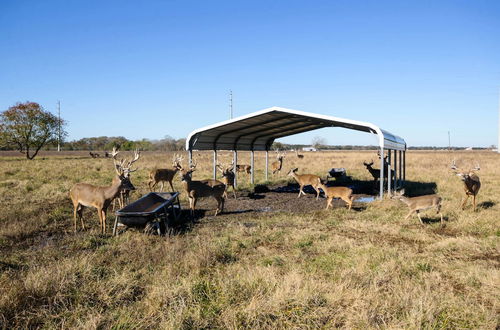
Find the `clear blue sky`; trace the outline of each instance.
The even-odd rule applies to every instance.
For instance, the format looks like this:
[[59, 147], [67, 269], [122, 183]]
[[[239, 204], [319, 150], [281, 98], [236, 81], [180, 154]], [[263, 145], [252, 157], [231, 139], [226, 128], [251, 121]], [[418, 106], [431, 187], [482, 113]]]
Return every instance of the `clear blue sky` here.
[[[28, 1], [0, 0], [0, 111], [19, 101], [34, 101], [55, 112], [57, 100], [61, 100], [63, 117], [69, 121], [69, 139], [102, 135], [157, 139], [167, 135], [177, 138], [186, 137], [190, 131], [228, 118], [228, 90], [233, 89], [235, 115], [242, 115], [272, 106], [278, 106], [371, 122], [405, 138], [409, 145], [448, 145], [447, 131], [451, 131], [453, 146], [487, 146], [497, 143], [498, 113], [500, 82], [500, 1], [149, 1]], [[314, 136], [322, 134], [330, 144], [375, 144], [375, 140], [367, 134], [337, 129], [328, 129], [286, 138], [284, 142], [309, 143]]]

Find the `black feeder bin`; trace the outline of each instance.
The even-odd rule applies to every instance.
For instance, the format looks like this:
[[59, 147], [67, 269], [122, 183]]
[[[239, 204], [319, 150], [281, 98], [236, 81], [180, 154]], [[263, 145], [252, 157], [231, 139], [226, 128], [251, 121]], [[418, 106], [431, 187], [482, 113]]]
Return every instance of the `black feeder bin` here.
[[165, 193], [150, 192], [134, 202], [115, 212], [115, 220], [113, 228], [113, 236], [118, 235], [118, 226], [133, 227], [144, 227], [144, 233], [156, 233], [160, 235], [167, 232], [170, 225], [179, 219], [181, 212], [181, 208], [178, 196], [179, 192], [163, 192]]

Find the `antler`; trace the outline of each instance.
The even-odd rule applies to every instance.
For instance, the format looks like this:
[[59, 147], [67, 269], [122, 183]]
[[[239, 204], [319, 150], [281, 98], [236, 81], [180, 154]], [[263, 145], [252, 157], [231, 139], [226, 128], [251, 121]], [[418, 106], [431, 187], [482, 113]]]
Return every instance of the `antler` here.
[[113, 147], [113, 149], [111, 153], [113, 160], [115, 168], [115, 170], [119, 176], [123, 175], [123, 162], [125, 161], [121, 160], [119, 164], [118, 161], [116, 158], [116, 157], [119, 152], [120, 151], [117, 151], [116, 147]]
[[129, 173], [137, 171], [137, 168], [133, 170], [131, 169], [131, 165], [137, 161], [140, 157], [140, 153], [138, 149], [137, 148], [134, 152], [134, 158], [130, 161], [128, 163], [126, 168], [125, 168], [127, 171]]

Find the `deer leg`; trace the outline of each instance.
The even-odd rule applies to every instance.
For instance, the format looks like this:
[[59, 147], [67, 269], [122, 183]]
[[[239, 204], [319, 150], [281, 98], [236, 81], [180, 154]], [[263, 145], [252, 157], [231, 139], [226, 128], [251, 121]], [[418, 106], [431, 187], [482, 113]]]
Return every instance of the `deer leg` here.
[[466, 196], [463, 201], [461, 205], [462, 210], [466, 209], [465, 208], [466, 202], [468, 201], [469, 195], [466, 194]]
[[320, 192], [319, 188], [315, 187], [313, 187], [315, 190], [317, 194], [316, 199], [317, 200], [319, 200]]
[[333, 198], [327, 197], [327, 198], [327, 205], [325, 209], [328, 210], [329, 207], [333, 205], [331, 205], [332, 199]]
[[76, 205], [74, 205], [74, 230], [76, 234], [77, 228], [77, 214], [78, 204]]
[[404, 219], [405, 221], [409, 219], [409, 217], [413, 214], [414, 210], [410, 210], [410, 211]]
[[473, 211], [476, 212], [476, 195], [473, 195]]
[[175, 192], [175, 189], [174, 189], [172, 181], [169, 181], [170, 185], [172, 189], [172, 192]]
[[164, 181], [161, 181], [160, 186], [160, 192], [163, 192], [164, 185]]
[[235, 185], [231, 186], [232, 187], [234, 199], [237, 199], [234, 186]]
[[106, 232], [106, 210], [104, 209], [100, 212], [102, 212], [103, 226], [102, 233], [105, 234]]
[[85, 226], [83, 216], [83, 211], [84, 207], [81, 205], [80, 204], [77, 212], [79, 216], [81, 223], [83, 231], [84, 230], [86, 229]]
[[417, 209], [416, 213], [421, 223], [422, 224], [423, 224], [423, 220], [421, 218], [420, 213]]
[[345, 198], [341, 198], [347, 203], [348, 209], [349, 210], [351, 210], [352, 206], [352, 202], [353, 203], [351, 199], [347, 198], [343, 197]]

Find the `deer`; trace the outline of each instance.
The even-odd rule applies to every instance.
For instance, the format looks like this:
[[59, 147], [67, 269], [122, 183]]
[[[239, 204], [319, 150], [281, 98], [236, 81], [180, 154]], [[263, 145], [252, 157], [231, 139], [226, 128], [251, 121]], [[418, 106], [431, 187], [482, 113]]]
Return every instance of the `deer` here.
[[474, 197], [473, 198], [473, 210], [476, 211], [476, 197], [479, 191], [481, 184], [479, 177], [475, 172], [480, 170], [479, 164], [476, 164], [476, 167], [468, 170], [469, 171], [460, 171], [456, 165], [454, 160], [453, 160], [451, 168], [457, 176], [459, 176], [463, 183], [464, 190], [466, 195], [461, 204], [462, 211], [464, 210], [467, 202], [470, 196]]
[[[378, 169], [373, 168], [372, 166], [374, 163], [372, 159], [370, 163], [363, 162], [366, 168], [370, 173], [374, 179], [375, 184], [380, 178], [380, 170]], [[384, 168], [385, 177], [387, 178], [387, 170], [388, 169]], [[392, 177], [394, 174], [394, 170], [391, 170]]]
[[316, 199], [317, 201], [319, 198], [320, 192], [318, 182], [319, 176], [311, 174], [304, 174], [300, 175], [296, 173], [298, 170], [298, 168], [294, 168], [289, 171], [287, 175], [292, 177], [298, 182], [300, 186], [299, 193], [297, 198], [300, 198], [301, 194], [307, 195], [303, 191], [303, 187], [309, 185], [313, 187], [317, 194]]
[[[122, 208], [129, 203], [130, 194], [131, 190], [125, 189], [123, 189], [120, 193], [118, 197], [114, 199], [113, 204], [113, 210], [117, 209], [116, 208], [116, 202], [118, 202], [118, 205], [120, 209]], [[140, 152], [136, 149], [134, 152], [134, 158], [130, 161], [127, 164], [124, 168], [126, 168], [130, 169], [131, 165], [137, 161], [140, 157]], [[126, 173], [128, 174], [130, 180], [130, 173], [135, 171], [136, 170], [130, 171], [130, 170]], [[111, 157], [111, 154], [106, 152], [107, 156], [105, 157]], [[113, 152], [116, 156], [117, 153], [115, 148]], [[122, 162], [126, 162], [123, 159]]]
[[[73, 186], [69, 193], [71, 199], [74, 207], [74, 231], [77, 232], [77, 215], [80, 219], [82, 227], [85, 231], [85, 227], [82, 214], [84, 207], [92, 207], [96, 208], [100, 222], [100, 229], [102, 234], [105, 234], [106, 230], [106, 213], [109, 206], [114, 199], [119, 195], [122, 190], [135, 190], [135, 188], [130, 181], [129, 175], [138, 169], [132, 170], [131, 167], [124, 167], [124, 159], [119, 164], [116, 158], [117, 152], [114, 147], [112, 154], [116, 175], [113, 179], [111, 186], [97, 186], [85, 183], [78, 183]], [[128, 163], [129, 166], [133, 163], [133, 161]]]
[[98, 158], [101, 156], [97, 153], [89, 152], [89, 155], [93, 158]]
[[420, 211], [422, 211], [433, 208], [436, 208], [437, 212], [440, 216], [440, 221], [442, 224], [443, 218], [441, 211], [441, 207], [442, 199], [439, 195], [435, 194], [425, 195], [414, 197], [408, 197], [404, 196], [405, 190], [403, 189], [398, 192], [392, 194], [391, 199], [396, 199], [401, 201], [407, 205], [410, 211], [404, 219], [406, 221], [414, 213], [416, 213], [419, 219], [421, 224], [424, 224], [420, 215]]
[[295, 149], [295, 151], [297, 158], [302, 159], [304, 158], [304, 155], [303, 154], [299, 154], [297, 149]]
[[285, 154], [282, 154], [277, 151], [276, 150], [277, 156], [277, 161], [272, 162], [271, 166], [272, 168], [272, 172], [273, 176], [276, 172], [281, 172], [282, 167], [283, 163], [283, 159], [285, 158]]
[[248, 174], [251, 174], [251, 165], [236, 165], [236, 171], [239, 172], [244, 172]]
[[155, 169], [150, 171], [148, 185], [151, 192], [160, 181], [161, 186], [160, 187], [160, 192], [163, 191], [164, 183], [165, 181], [169, 183], [173, 191], [175, 191], [174, 187], [172, 182], [175, 176], [182, 168], [181, 161], [182, 163], [183, 158], [176, 153], [173, 157], [173, 164], [171, 169]]
[[196, 165], [194, 162], [189, 169], [181, 169], [181, 182], [189, 200], [191, 217], [194, 218], [194, 214], [197, 201], [199, 198], [212, 197], [217, 201], [217, 208], [214, 216], [216, 216], [222, 212], [224, 207], [224, 193], [226, 189], [226, 185], [218, 180], [210, 180], [212, 179], [197, 181], [192, 181], [192, 173], [196, 170]]
[[234, 198], [236, 199], [236, 196], [234, 184], [235, 174], [233, 168], [234, 170], [234, 159], [230, 166], [228, 166], [217, 164], [217, 168], [221, 171], [222, 175], [222, 181], [225, 185], [224, 198], [227, 198], [227, 191], [229, 187], [232, 187], [233, 193]]
[[333, 198], [339, 198], [343, 200], [347, 204], [348, 210], [351, 210], [354, 199], [352, 195], [353, 194], [353, 190], [347, 187], [338, 186], [332, 187], [327, 187], [323, 181], [318, 177], [317, 182], [317, 186], [322, 189], [325, 194], [327, 198], [327, 205], [325, 209], [328, 210], [329, 206], [333, 208], [332, 204]]

